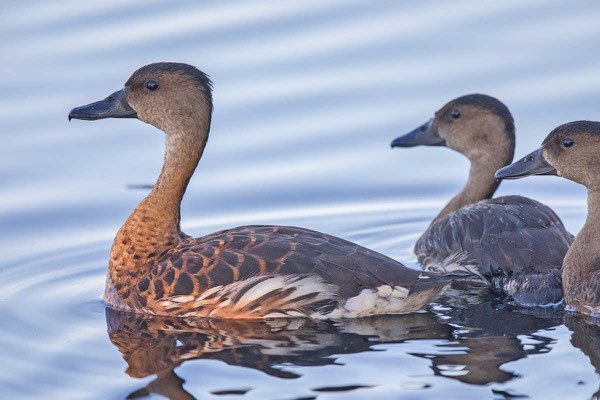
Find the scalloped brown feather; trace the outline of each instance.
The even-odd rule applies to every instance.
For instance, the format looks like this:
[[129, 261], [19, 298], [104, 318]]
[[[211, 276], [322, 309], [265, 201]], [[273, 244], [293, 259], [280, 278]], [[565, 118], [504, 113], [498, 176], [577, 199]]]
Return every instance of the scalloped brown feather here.
[[[134, 273], [125, 279], [108, 286], [106, 299], [113, 307], [154, 314], [194, 317], [247, 318], [305, 316], [324, 317], [332, 315], [347, 300], [358, 296], [365, 290], [377, 291], [377, 296], [402, 301], [409, 307], [405, 312], [421, 309], [450, 282], [449, 278], [410, 269], [390, 258], [353, 243], [332, 236], [302, 228], [275, 226], [245, 226], [214, 233], [201, 238], [183, 240], [177, 246], [166, 251], [162, 257], [150, 265], [145, 275]], [[136, 282], [127, 286], [127, 297], [120, 295], [116, 285], [124, 282]], [[379, 296], [380, 287], [386, 288]], [[372, 313], [378, 313], [377, 308], [373, 308]], [[369, 310], [360, 310], [366, 315]]]

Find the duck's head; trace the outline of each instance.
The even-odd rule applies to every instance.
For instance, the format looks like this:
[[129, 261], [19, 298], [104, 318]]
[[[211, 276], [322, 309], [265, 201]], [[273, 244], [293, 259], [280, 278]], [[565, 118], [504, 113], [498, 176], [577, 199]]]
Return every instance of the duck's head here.
[[212, 84], [208, 76], [193, 66], [181, 63], [162, 62], [147, 65], [135, 71], [127, 81], [124, 87], [102, 100], [72, 109], [69, 114], [69, 119], [95, 120], [106, 118], [137, 118], [166, 132], [180, 130], [196, 126], [202, 121], [210, 123], [210, 118], [212, 110], [212, 96], [211, 92]]
[[479, 94], [470, 94], [452, 100], [437, 111], [432, 119], [410, 132], [393, 140], [391, 144], [392, 147], [412, 147], [421, 145], [432, 146], [446, 146], [463, 154], [472, 161], [482, 157], [499, 157], [508, 158], [505, 163], [510, 162], [514, 154], [515, 138], [514, 120], [508, 108], [500, 101], [490, 96]]
[[550, 132], [539, 148], [516, 162], [497, 171], [495, 176], [499, 179], [516, 179], [532, 175], [558, 175], [584, 185], [589, 188], [600, 188], [600, 155], [600, 122], [584, 121], [576, 121], [561, 125]]

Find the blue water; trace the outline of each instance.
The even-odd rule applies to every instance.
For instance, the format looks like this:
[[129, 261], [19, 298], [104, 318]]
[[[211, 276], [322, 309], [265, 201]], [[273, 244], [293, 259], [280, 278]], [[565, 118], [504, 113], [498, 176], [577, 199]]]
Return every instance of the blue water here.
[[[248, 324], [141, 320], [105, 310], [102, 300], [108, 253], [115, 232], [152, 185], [161, 167], [163, 139], [160, 132], [135, 120], [67, 121], [68, 110], [104, 97], [118, 89], [138, 66], [157, 61], [190, 62], [211, 75], [215, 83], [215, 110], [209, 144], [182, 204], [183, 230], [198, 236], [231, 226], [256, 223], [298, 225], [340, 236], [418, 267], [410, 248], [433, 217], [466, 180], [469, 165], [463, 157], [442, 147], [390, 151], [389, 141], [424, 122], [449, 99], [471, 92], [489, 93], [509, 105], [517, 123], [517, 157], [535, 149], [552, 128], [568, 120], [598, 119], [600, 94], [600, 5], [595, 1], [428, 2], [321, 0], [296, 2], [78, 1], [2, 1], [0, 18], [0, 278], [0, 398], [119, 399], [137, 397], [294, 399], [301, 398], [508, 398], [515, 396], [550, 399], [592, 398], [599, 389], [600, 327], [559, 309], [515, 310], [472, 296], [460, 304], [440, 302], [424, 313], [354, 321], [320, 323], [292, 321]], [[577, 233], [586, 218], [585, 191], [581, 186], [558, 178], [538, 177], [501, 184], [499, 195], [516, 193], [539, 199], [555, 209], [571, 232]]]

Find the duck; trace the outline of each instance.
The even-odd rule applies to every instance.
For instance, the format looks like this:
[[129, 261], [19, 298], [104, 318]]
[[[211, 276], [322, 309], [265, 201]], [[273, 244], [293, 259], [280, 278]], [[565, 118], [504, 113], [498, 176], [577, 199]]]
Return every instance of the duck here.
[[587, 188], [587, 197], [588, 213], [585, 223], [566, 253], [562, 266], [562, 284], [565, 302], [568, 309], [596, 317], [600, 316], [600, 177], [597, 172], [600, 165], [598, 154], [600, 147], [600, 122], [588, 121], [574, 121], [559, 126], [550, 132], [539, 148], [512, 164], [497, 171], [496, 175], [497, 179], [516, 179], [534, 175], [557, 175], [583, 185]]
[[463, 154], [470, 162], [469, 178], [463, 189], [441, 210], [415, 244], [414, 251], [425, 270], [441, 273], [462, 273], [483, 284], [506, 302], [527, 307], [559, 303], [562, 299], [561, 268], [563, 259], [573, 240], [573, 235], [567, 231], [561, 220], [551, 208], [535, 200], [519, 195], [511, 195], [492, 198], [500, 183], [495, 177], [496, 170], [513, 162], [515, 146], [515, 129], [514, 120], [507, 106], [494, 97], [482, 94], [470, 94], [453, 99], [436, 112], [433, 118], [412, 131], [392, 141], [391, 147], [444, 146]]
[[136, 118], [163, 131], [165, 135], [165, 150], [162, 170], [150, 193], [139, 204], [118, 231], [110, 251], [104, 298], [109, 307], [138, 313], [189, 318], [197, 317], [251, 319], [301, 317], [321, 319], [336, 318], [356, 318], [378, 314], [408, 313], [422, 309], [447, 288], [451, 278], [409, 268], [394, 259], [332, 235], [297, 227], [269, 225], [240, 226], [195, 238], [184, 233], [180, 226], [180, 205], [189, 182], [203, 153], [209, 134], [213, 107], [212, 96], [212, 83], [208, 75], [188, 63], [160, 62], [143, 66], [133, 73], [122, 88], [102, 100], [72, 109], [68, 119], [93, 120], [108, 118]]

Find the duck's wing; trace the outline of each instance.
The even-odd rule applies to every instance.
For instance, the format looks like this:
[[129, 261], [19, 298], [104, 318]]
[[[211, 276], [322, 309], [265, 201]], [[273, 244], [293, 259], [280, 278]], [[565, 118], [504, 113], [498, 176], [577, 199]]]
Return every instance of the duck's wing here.
[[275, 316], [304, 316], [327, 317], [360, 316], [381, 313], [406, 312], [421, 308], [446, 286], [450, 278], [408, 268], [393, 259], [350, 242], [325, 234], [301, 228], [276, 226], [244, 226], [215, 233], [202, 238], [186, 240], [166, 254], [136, 286], [136, 295], [142, 308], [154, 309], [156, 313], [204, 316], [240, 317]]
[[564, 256], [573, 240], [573, 236], [565, 228], [562, 222], [552, 209], [534, 200], [520, 196], [507, 196], [481, 201], [471, 206], [467, 206], [436, 221], [419, 240], [414, 249], [421, 264], [427, 269], [442, 272], [464, 272], [477, 275], [499, 289], [517, 297], [516, 301], [522, 304], [540, 304], [560, 301], [562, 296], [560, 272]]

